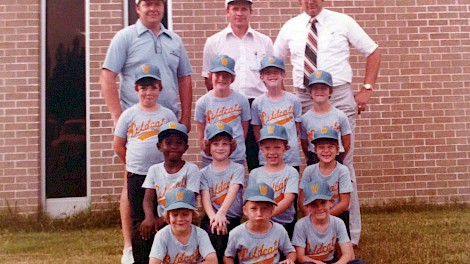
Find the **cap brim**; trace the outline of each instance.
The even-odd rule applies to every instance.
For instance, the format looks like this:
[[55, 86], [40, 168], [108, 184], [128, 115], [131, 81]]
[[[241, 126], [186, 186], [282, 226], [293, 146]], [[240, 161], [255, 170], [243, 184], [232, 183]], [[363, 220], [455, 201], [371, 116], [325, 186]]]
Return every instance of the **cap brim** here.
[[165, 212], [172, 210], [179, 209], [184, 209], [197, 210], [197, 208], [187, 203], [183, 202], [177, 202], [165, 207], [164, 212]]
[[317, 80], [317, 81], [312, 82], [308, 84], [308, 88], [311, 88], [312, 85], [317, 84], [325, 84], [331, 87], [333, 86], [329, 83], [325, 81], [321, 80]]
[[269, 202], [277, 206], [277, 203], [273, 200], [267, 197], [263, 196], [255, 196], [248, 198], [244, 200], [244, 205], [247, 201], [262, 202]]
[[281, 137], [275, 136], [270, 136], [268, 137], [261, 138], [258, 140], [258, 144], [259, 143], [264, 140], [269, 139], [277, 139], [287, 141], [289, 140]]
[[210, 72], [227, 72], [233, 75], [235, 75], [235, 72], [225, 67], [217, 67], [215, 68], [210, 70]]
[[158, 135], [159, 142], [166, 137], [173, 133], [177, 133], [184, 137], [187, 141], [188, 140], [188, 136], [187, 134], [176, 129], [168, 129], [161, 132]]
[[207, 140], [209, 140], [217, 136], [218, 135], [219, 135], [223, 134], [228, 136], [232, 138], [233, 140], [233, 137], [229, 132], [225, 131], [218, 131], [218, 132], [212, 135], [207, 135]]
[[137, 82], [144, 78], [152, 78], [157, 80], [161, 80], [158, 76], [154, 75], [143, 75], [139, 77], [135, 82]]
[[338, 138], [327, 136], [326, 135], [325, 137], [314, 139], [310, 142], [313, 144], [315, 144], [315, 142], [324, 141], [330, 140], [334, 141], [339, 142]]
[[329, 200], [327, 201], [331, 200], [331, 197], [333, 196], [325, 195], [315, 195], [311, 197], [311, 198], [304, 201], [304, 206], [305, 206], [316, 200], [320, 200], [318, 199], [325, 200]]
[[259, 70], [260, 72], [265, 69], [270, 67], [274, 67], [279, 69], [283, 71], [285, 71], [285, 68], [283, 68], [277, 65], [267, 65], [265, 66]]

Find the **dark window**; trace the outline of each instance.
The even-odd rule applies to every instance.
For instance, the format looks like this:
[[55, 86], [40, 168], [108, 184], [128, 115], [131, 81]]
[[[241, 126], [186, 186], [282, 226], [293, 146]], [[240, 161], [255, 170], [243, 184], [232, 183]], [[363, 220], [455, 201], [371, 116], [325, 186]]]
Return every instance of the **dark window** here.
[[85, 58], [85, 0], [72, 1], [54, 0], [46, 0], [46, 110], [46, 198], [77, 197], [83, 197], [87, 195], [86, 172], [86, 97]]

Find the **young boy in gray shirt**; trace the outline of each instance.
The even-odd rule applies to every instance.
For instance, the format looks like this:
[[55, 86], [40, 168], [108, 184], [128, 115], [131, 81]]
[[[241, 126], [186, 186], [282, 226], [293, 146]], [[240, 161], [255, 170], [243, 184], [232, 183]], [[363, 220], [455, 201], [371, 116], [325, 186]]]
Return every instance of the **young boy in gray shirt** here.
[[[296, 259], [295, 250], [290, 241], [287, 232], [281, 225], [271, 221], [270, 218], [274, 209], [277, 204], [274, 200], [274, 190], [268, 185], [264, 183], [259, 183], [248, 186], [245, 193], [243, 211], [248, 220], [234, 229], [229, 234], [229, 240], [224, 258], [224, 263], [229, 264], [234, 262], [235, 257], [238, 257], [238, 263], [269, 263], [294, 264]], [[280, 262], [280, 253], [282, 253], [286, 259]]]

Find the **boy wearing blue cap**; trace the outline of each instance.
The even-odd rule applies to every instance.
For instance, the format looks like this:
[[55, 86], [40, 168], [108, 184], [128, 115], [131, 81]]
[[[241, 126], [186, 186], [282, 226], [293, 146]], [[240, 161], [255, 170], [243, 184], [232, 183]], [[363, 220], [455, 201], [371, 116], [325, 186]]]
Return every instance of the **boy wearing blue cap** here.
[[206, 148], [205, 153], [212, 158], [212, 162], [201, 170], [201, 184], [200, 191], [202, 204], [206, 214], [201, 223], [201, 227], [208, 233], [212, 243], [216, 250], [219, 263], [223, 263], [223, 257], [228, 241], [228, 232], [240, 224], [240, 220], [243, 214], [242, 209], [243, 204], [242, 197], [242, 192], [245, 179], [245, 167], [229, 159], [230, 154], [235, 150], [236, 144], [232, 136], [233, 132], [231, 126], [223, 123], [208, 124], [205, 131], [206, 143]]
[[[166, 197], [166, 193], [178, 187], [184, 187], [195, 193], [199, 193], [200, 181], [200, 176], [198, 167], [194, 164], [183, 160], [182, 157], [188, 148], [188, 138], [186, 126], [182, 124], [174, 122], [170, 122], [161, 127], [158, 137], [157, 147], [163, 154], [164, 158], [164, 162], [151, 166], [142, 186], [145, 190], [145, 195], [143, 205], [145, 215], [145, 219], [141, 225], [140, 232], [144, 240], [151, 239], [152, 235], [165, 225], [163, 218], [163, 214], [164, 210], [167, 205]], [[157, 203], [157, 216], [154, 216], [154, 201], [156, 197]]]
[[[258, 183], [247, 186], [244, 196], [244, 202], [243, 211], [248, 220], [234, 229], [229, 234], [229, 240], [224, 258], [224, 263], [229, 264], [234, 262], [235, 257], [238, 257], [239, 263], [269, 263], [294, 264], [296, 259], [295, 250], [290, 241], [287, 232], [281, 225], [270, 220], [272, 214], [277, 203], [274, 200], [274, 190], [268, 185], [264, 183]], [[285, 261], [280, 261], [280, 252], [285, 256]]]
[[350, 195], [353, 190], [349, 169], [344, 165], [336, 161], [335, 158], [339, 150], [338, 142], [339, 136], [337, 131], [330, 127], [324, 127], [314, 132], [314, 138], [312, 142], [315, 146], [315, 151], [320, 161], [317, 163], [306, 167], [303, 173], [299, 186], [299, 206], [303, 214], [307, 215], [308, 211], [304, 205], [304, 192], [307, 183], [314, 180], [321, 181], [328, 185], [331, 193], [332, 193], [331, 204], [331, 214], [340, 218], [344, 221], [349, 235], [349, 211]]
[[[290, 166], [294, 166], [298, 171], [301, 162], [299, 153], [298, 134], [300, 126], [301, 108], [301, 104], [297, 96], [284, 90], [283, 87], [283, 82], [285, 78], [285, 65], [283, 60], [275, 56], [271, 55], [262, 59], [260, 65], [260, 77], [267, 89], [268, 92], [256, 98], [253, 102], [251, 108], [251, 112], [252, 118], [251, 123], [253, 127], [256, 140], [260, 139], [260, 128], [268, 124], [275, 124], [284, 126], [288, 134], [288, 142], [289, 148], [286, 152], [284, 158], [285, 163]], [[266, 161], [260, 151], [259, 156], [260, 164], [265, 165]]]
[[202, 159], [202, 166], [205, 167], [210, 163], [212, 158], [204, 152], [205, 148], [204, 137], [205, 129], [206, 125], [217, 123], [222, 123], [230, 125], [233, 131], [233, 137], [237, 143], [237, 147], [234, 152], [230, 155], [230, 159], [240, 164], [244, 165], [246, 157], [245, 139], [247, 135], [249, 122], [251, 118], [249, 100], [241, 94], [231, 89], [231, 85], [235, 79], [235, 60], [226, 55], [217, 55], [212, 58], [209, 76], [214, 88], [196, 101], [195, 118], [197, 125], [198, 136], [200, 143]]
[[286, 152], [289, 148], [288, 141], [288, 137], [286, 129], [282, 126], [274, 124], [268, 124], [261, 128], [259, 141], [260, 149], [266, 161], [265, 165], [255, 169], [250, 172], [248, 185], [259, 183], [266, 183], [274, 189], [274, 199], [278, 206], [273, 210], [272, 220], [284, 226], [291, 238], [292, 236], [296, 218], [296, 210], [294, 201], [298, 193], [299, 174], [297, 170], [291, 166], [286, 165], [283, 159]]
[[[296, 223], [292, 242], [296, 249], [297, 259], [299, 263], [341, 263], [346, 264], [354, 258], [353, 248], [347, 233], [345, 223], [340, 219], [330, 214], [331, 201], [332, 195], [330, 191], [330, 186], [325, 182], [317, 179], [304, 185], [305, 200], [303, 203], [308, 210], [309, 214], [301, 219]], [[339, 244], [341, 251], [341, 257], [335, 261], [334, 257], [337, 243]]]
[[196, 198], [193, 191], [182, 187], [178, 187], [167, 193], [165, 197], [167, 202], [167, 205], [164, 210], [163, 216], [168, 225], [161, 229], [155, 236], [150, 255], [150, 264], [171, 263], [196, 263], [217, 264], [217, 256], [206, 232], [192, 223], [198, 216], [196, 205]]
[[351, 145], [351, 128], [347, 117], [344, 112], [336, 108], [331, 104], [330, 99], [333, 89], [333, 83], [331, 74], [325, 71], [318, 70], [309, 76], [308, 90], [312, 98], [313, 105], [311, 110], [307, 111], [301, 118], [301, 123], [300, 136], [302, 149], [307, 161], [307, 166], [319, 162], [318, 158], [314, 152], [314, 145], [309, 143], [312, 141], [314, 132], [323, 127], [331, 127], [340, 132], [341, 137], [339, 143], [341, 153], [336, 159], [342, 163], [343, 157], [346, 157]]
[[[162, 125], [171, 121], [177, 121], [175, 114], [170, 110], [156, 103], [162, 89], [161, 77], [159, 69], [154, 65], [143, 64], [135, 72], [135, 91], [138, 93], [139, 103], [125, 110], [118, 119], [115, 129], [114, 136], [114, 149], [119, 158], [126, 164], [126, 172], [123, 192], [127, 194], [130, 210], [130, 215], [121, 214], [121, 218], [126, 217], [130, 217], [133, 228], [131, 240], [134, 263], [140, 263], [141, 258], [148, 261], [148, 250], [146, 255], [141, 255], [142, 247], [150, 249], [151, 241], [145, 246], [140, 234], [139, 229], [140, 223], [144, 220], [145, 216], [142, 205], [144, 197], [145, 190], [141, 188], [143, 182], [151, 165], [162, 162], [163, 156], [156, 146], [158, 140], [157, 136]], [[125, 245], [124, 253], [130, 245]]]

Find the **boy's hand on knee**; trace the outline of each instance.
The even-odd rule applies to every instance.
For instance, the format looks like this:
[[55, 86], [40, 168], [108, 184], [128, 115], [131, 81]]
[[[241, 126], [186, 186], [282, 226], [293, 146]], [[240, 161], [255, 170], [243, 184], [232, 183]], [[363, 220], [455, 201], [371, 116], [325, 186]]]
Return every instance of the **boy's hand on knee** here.
[[155, 221], [153, 217], [149, 218], [145, 218], [140, 227], [140, 234], [143, 240], [148, 240], [153, 232], [155, 232]]

